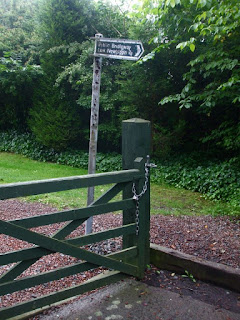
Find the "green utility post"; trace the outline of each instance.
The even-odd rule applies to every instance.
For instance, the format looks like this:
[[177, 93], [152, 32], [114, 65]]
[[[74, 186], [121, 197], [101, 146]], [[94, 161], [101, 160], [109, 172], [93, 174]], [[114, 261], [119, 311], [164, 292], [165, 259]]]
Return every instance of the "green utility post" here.
[[[145, 171], [145, 164], [147, 160], [147, 155], [150, 155], [151, 131], [150, 121], [134, 118], [122, 122], [122, 163], [123, 169], [138, 169], [144, 173]], [[149, 181], [148, 184], [148, 189], [139, 202], [139, 235], [123, 236], [123, 248], [132, 247], [130, 246], [140, 245], [141, 247], [139, 251], [138, 266], [141, 262], [142, 271], [149, 262], [149, 240], [150, 218], [150, 202]], [[136, 219], [136, 209], [130, 209], [123, 212], [123, 224], [135, 223]], [[128, 185], [123, 191], [123, 198], [133, 198], [132, 185]], [[137, 192], [140, 193], [145, 182], [144, 179], [137, 185]]]

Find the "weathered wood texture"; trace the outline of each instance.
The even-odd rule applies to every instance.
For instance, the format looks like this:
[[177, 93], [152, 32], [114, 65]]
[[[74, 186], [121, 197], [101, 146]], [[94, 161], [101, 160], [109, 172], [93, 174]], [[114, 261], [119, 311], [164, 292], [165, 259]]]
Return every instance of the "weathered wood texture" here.
[[[123, 169], [133, 169], [135, 165], [134, 162], [137, 157], [141, 157], [146, 161], [146, 156], [150, 154], [151, 136], [151, 128], [150, 121], [134, 118], [122, 122], [122, 165]], [[135, 212], [136, 214], [134, 207], [133, 209], [123, 210], [123, 224], [127, 224], [134, 223], [136, 217]], [[123, 248], [136, 245], [137, 240], [136, 236], [124, 236], [123, 239]], [[132, 190], [132, 186], [126, 186], [123, 191], [123, 199], [129, 198], [133, 196]], [[139, 188], [141, 188], [143, 181], [139, 184]], [[140, 172], [143, 174], [145, 172]]]
[[[70, 266], [59, 268], [56, 270], [45, 272], [40, 274], [19, 279], [11, 282], [11, 285], [7, 282], [0, 284], [0, 295], [10, 294], [17, 291], [26, 289], [41, 284], [56, 280], [76, 274], [84, 272], [95, 268], [97, 266], [88, 262], [81, 262]], [[126, 260], [129, 255], [136, 256], [137, 252], [136, 248], [131, 248], [127, 249], [114, 253], [110, 254], [106, 256], [114, 260]]]
[[[150, 189], [149, 180], [147, 184], [147, 189], [143, 196], [139, 199], [139, 222], [136, 221], [137, 226], [138, 230], [137, 239], [138, 255], [138, 259], [137, 264], [139, 268], [139, 272], [138, 276], [141, 280], [144, 276], [145, 269], [150, 260]], [[145, 164], [146, 160], [142, 158], [136, 158], [134, 164], [136, 169], [137, 169], [144, 174], [145, 172]], [[145, 183], [145, 179], [140, 179], [136, 185], [138, 195], [142, 190], [143, 186]]]
[[[8, 184], [0, 186], [0, 200], [39, 194], [48, 193], [94, 186], [98, 185], [118, 183], [86, 208], [81, 208], [52, 213], [44, 215], [9, 221], [0, 220], [0, 227], [1, 233], [37, 245], [34, 247], [6, 253], [0, 255], [0, 265], [18, 262], [0, 277], [0, 294], [4, 295], [28, 288], [101, 266], [118, 271], [104, 275], [77, 286], [24, 303], [9, 308], [5, 308], [0, 311], [0, 318], [5, 319], [37, 309], [82, 293], [123, 278], [127, 275], [142, 277], [146, 266], [149, 261], [149, 226], [150, 222], [149, 201], [149, 185], [146, 193], [141, 197], [139, 213], [139, 232], [136, 236], [135, 209], [136, 205], [132, 192], [132, 182], [136, 183], [137, 193], [140, 193], [145, 181], [145, 162], [150, 150], [150, 122], [139, 119], [126, 120], [126, 133], [123, 144], [124, 148], [123, 163], [125, 170], [108, 173], [44, 180]], [[88, 217], [118, 210], [124, 210], [123, 226], [72, 239], [65, 239], [69, 234], [84, 222]], [[67, 267], [24, 278], [17, 278], [21, 274], [41, 257], [56, 252], [78, 258], [84, 262]], [[105, 256], [99, 255], [87, 250], [83, 250], [80, 246], [116, 237], [122, 236], [125, 243], [122, 251]], [[68, 222], [51, 237], [29, 230], [31, 228], [61, 222]], [[123, 190], [123, 201], [108, 202]]]
[[[94, 174], [96, 171], [96, 161], [97, 149], [98, 133], [99, 113], [100, 91], [101, 80], [102, 58], [98, 57], [94, 57], [93, 77], [92, 88], [91, 112], [90, 121], [90, 130], [89, 149], [88, 172], [90, 174]], [[90, 186], [88, 189], [87, 206], [89, 206], [94, 200], [94, 186]], [[91, 233], [92, 231], [92, 226], [93, 218], [91, 217], [87, 220], [85, 230], [86, 234]], [[96, 39], [103, 37], [103, 34], [95, 34]], [[95, 41], [95, 49], [97, 45], [97, 41]]]
[[[37, 261], [41, 256], [41, 252], [43, 256], [50, 253], [47, 249], [35, 247], [36, 248], [22, 250], [22, 253], [19, 251], [11, 253], [4, 257], [6, 259], [16, 259], [11, 262], [16, 262], [21, 260], [21, 256], [29, 260], [24, 260], [16, 264], [6, 273], [0, 277], [0, 283], [1, 283], [13, 280], [16, 278], [24, 271]], [[74, 220], [67, 223], [54, 234], [53, 237], [60, 240], [66, 237], [74, 230], [82, 224], [85, 220], [85, 218], [82, 219]], [[103, 204], [110, 201], [113, 198], [123, 189], [125, 183], [120, 183], [115, 185], [98, 198], [91, 206], [96, 205]], [[0, 262], [2, 258], [0, 255]], [[11, 263], [10, 261], [6, 263]]]
[[[74, 245], [81, 246], [94, 243], [96, 242], [126, 234], [134, 234], [136, 229], [136, 224], [132, 224], [121, 227], [112, 229], [80, 237], [65, 240], [66, 243], [70, 243]], [[33, 247], [35, 248], [22, 249], [22, 250], [5, 253], [1, 254], [0, 257], [1, 265], [8, 264], [20, 261], [28, 261], [31, 259], [39, 258], [46, 255], [51, 254], [51, 251], [47, 249], [39, 247]], [[0, 284], [2, 281], [2, 277], [0, 277]], [[9, 281], [14, 279], [8, 279]]]
[[168, 248], [153, 244], [151, 244], [150, 249], [150, 262], [157, 267], [182, 274], [184, 274], [186, 269], [190, 273], [196, 278], [205, 281], [211, 282], [217, 285], [225, 287], [235, 291], [240, 292], [240, 270], [221, 264], [212, 262], [174, 250]]
[[84, 223], [85, 219], [91, 216], [103, 214], [110, 212], [113, 212], [134, 207], [134, 201], [131, 199], [124, 200], [103, 204], [88, 207], [79, 209], [68, 210], [47, 214], [39, 216], [35, 216], [28, 218], [21, 219], [15, 220], [11, 220], [11, 223], [20, 226], [27, 228], [31, 228], [46, 225], [62, 222], [73, 220], [78, 220], [83, 219]]
[[44, 180], [36, 180], [32, 181], [15, 183], [3, 184], [0, 187], [0, 200], [27, 196], [55, 192], [75, 189], [107, 184], [126, 182], [139, 178], [139, 170], [125, 170], [108, 173], [93, 174], [89, 175], [77, 176]]
[[75, 257], [82, 260], [85, 260], [94, 264], [97, 266], [104, 266], [108, 268], [118, 270], [128, 274], [135, 275], [137, 274], [137, 267], [133, 266], [129, 264], [122, 264], [121, 262], [115, 261], [111, 259], [104, 256], [98, 255], [92, 252], [84, 250], [76, 246], [54, 238], [50, 238], [46, 236], [15, 225], [9, 222], [4, 221], [0, 221], [0, 230], [5, 234], [27, 242], [32, 243], [49, 250], [53, 252], [58, 252]]

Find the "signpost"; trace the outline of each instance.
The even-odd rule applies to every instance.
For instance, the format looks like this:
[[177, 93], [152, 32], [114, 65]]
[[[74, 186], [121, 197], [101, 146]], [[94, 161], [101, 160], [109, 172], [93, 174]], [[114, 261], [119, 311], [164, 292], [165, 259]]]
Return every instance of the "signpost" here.
[[139, 41], [130, 40], [122, 39], [100, 38], [96, 40], [96, 43], [94, 55], [95, 56], [109, 58], [127, 60], [137, 61], [142, 55], [144, 51], [142, 43]]
[[[88, 173], [91, 174], [95, 173], [96, 169], [96, 162], [97, 146], [98, 132], [99, 110], [100, 89], [101, 77], [102, 57], [116, 59], [128, 60], [137, 61], [142, 55], [144, 51], [142, 43], [139, 41], [132, 40], [120, 39], [103, 38], [103, 34], [96, 34], [95, 36], [94, 65], [93, 71], [92, 94], [90, 126], [89, 156], [88, 169]], [[94, 187], [88, 187], [88, 193], [87, 204], [89, 207], [94, 200]], [[87, 234], [92, 233], [92, 217], [86, 221], [85, 233]]]

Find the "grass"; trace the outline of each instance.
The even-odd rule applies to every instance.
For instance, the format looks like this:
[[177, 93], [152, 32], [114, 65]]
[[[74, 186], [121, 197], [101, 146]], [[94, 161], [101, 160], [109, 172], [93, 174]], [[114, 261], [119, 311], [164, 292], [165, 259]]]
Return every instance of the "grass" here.
[[[83, 175], [87, 174], [87, 170], [51, 163], [44, 163], [28, 159], [20, 155], [5, 153], [0, 153], [0, 183], [4, 183], [21, 182], [26, 181], [47, 179], [71, 176]], [[87, 198], [87, 188], [79, 189], [35, 196], [25, 197], [29, 201], [36, 201], [51, 205], [61, 209], [68, 207], [73, 208], [86, 206]], [[108, 186], [97, 186], [95, 189], [96, 198], [110, 187]]]
[[237, 208], [230, 205], [230, 204], [219, 201], [212, 201], [204, 199], [203, 195], [199, 193], [186, 190], [182, 189], [178, 189], [171, 186], [162, 184], [162, 185], [151, 184], [151, 214], [158, 214], [167, 215], [171, 214], [179, 216], [182, 215], [213, 215], [211, 216], [224, 215], [239, 216], [240, 212], [239, 207]]
[[[166, 215], [170, 214], [179, 215], [198, 215], [209, 214], [213, 215], [224, 214], [235, 215], [240, 214], [239, 209], [234, 208], [226, 203], [220, 202], [216, 202], [205, 200], [201, 194], [182, 189], [178, 189], [164, 184], [161, 185], [151, 184], [151, 214], [162, 214]], [[46, 179], [87, 174], [87, 170], [56, 164], [39, 162], [28, 159], [20, 155], [5, 153], [0, 153], [0, 183], [7, 183], [34, 180]], [[86, 206], [87, 196], [87, 189], [73, 190], [35, 196], [27, 197], [27, 201], [37, 201], [54, 206], [60, 209], [68, 207], [73, 208]], [[109, 186], [98, 186], [95, 190], [96, 198], [110, 187]]]

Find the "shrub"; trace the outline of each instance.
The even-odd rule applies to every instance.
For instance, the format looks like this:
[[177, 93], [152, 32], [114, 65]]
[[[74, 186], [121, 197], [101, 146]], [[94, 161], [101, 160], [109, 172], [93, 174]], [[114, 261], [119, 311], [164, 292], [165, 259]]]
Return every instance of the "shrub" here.
[[[230, 201], [233, 206], [239, 206], [240, 192], [240, 182], [239, 159], [235, 158], [225, 162], [208, 161], [201, 156], [201, 161], [199, 155], [181, 157], [162, 162], [154, 161], [158, 165], [157, 169], [153, 169], [151, 173], [151, 182], [160, 183], [164, 182], [172, 185], [178, 188], [182, 188], [202, 193], [207, 198], [214, 200]], [[53, 149], [49, 149], [36, 142], [33, 136], [29, 133], [19, 134], [15, 131], [0, 133], [0, 151], [11, 152], [21, 154], [35, 160], [42, 161], [57, 162], [55, 163], [86, 169], [88, 168], [88, 152], [76, 150], [67, 150], [63, 152], [57, 152]], [[122, 166], [121, 155], [112, 153], [108, 154], [98, 153], [96, 161], [97, 165], [97, 170], [103, 172], [121, 170]]]
[[43, 98], [43, 101], [36, 102], [34, 106], [30, 111], [29, 127], [36, 137], [37, 141], [49, 148], [53, 148], [59, 151], [66, 149], [73, 142], [77, 135], [80, 125], [80, 121], [76, 111], [72, 108], [66, 103], [56, 98], [56, 94], [49, 97], [47, 96]]
[[218, 163], [207, 161], [209, 162], [204, 162], [200, 165], [193, 161], [176, 161], [158, 163], [158, 168], [152, 173], [152, 181], [157, 182], [164, 181], [178, 188], [182, 188], [202, 193], [207, 198], [213, 200], [229, 201], [239, 206], [240, 192], [240, 174], [238, 166], [232, 161]]
[[[29, 133], [19, 134], [15, 131], [11, 131], [7, 132], [0, 132], [0, 152], [13, 152], [19, 154], [21, 154], [34, 160], [45, 162], [47, 161], [70, 166], [75, 167], [86, 169], [88, 168], [88, 152], [76, 150], [67, 150], [63, 152], [58, 152], [52, 148], [48, 148], [44, 146], [35, 140], [33, 135]], [[98, 153], [96, 158], [97, 168], [98, 171], [106, 172], [109, 171], [121, 170], [122, 164], [121, 155], [113, 153], [109, 154]]]

